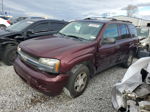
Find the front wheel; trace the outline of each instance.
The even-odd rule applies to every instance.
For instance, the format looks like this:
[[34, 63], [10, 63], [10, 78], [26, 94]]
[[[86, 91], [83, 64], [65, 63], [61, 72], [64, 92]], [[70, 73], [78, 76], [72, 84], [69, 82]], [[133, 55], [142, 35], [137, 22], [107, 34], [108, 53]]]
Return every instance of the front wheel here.
[[86, 88], [88, 84], [89, 78], [89, 71], [88, 67], [82, 64], [75, 66], [70, 72], [70, 76], [67, 86], [66, 84], [65, 93], [72, 98], [78, 97], [79, 96], [83, 93]]
[[0, 30], [5, 30], [6, 28], [6, 26], [4, 25], [0, 25]]
[[5, 48], [5, 53], [4, 51], [3, 59], [2, 59], [5, 64], [10, 66], [11, 65], [13, 64], [15, 59], [16, 59], [17, 55], [17, 46], [7, 45]]

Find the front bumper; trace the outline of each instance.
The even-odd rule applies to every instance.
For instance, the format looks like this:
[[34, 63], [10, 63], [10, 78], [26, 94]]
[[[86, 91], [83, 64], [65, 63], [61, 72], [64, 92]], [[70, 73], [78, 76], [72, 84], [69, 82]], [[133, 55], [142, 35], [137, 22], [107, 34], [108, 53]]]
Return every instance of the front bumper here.
[[28, 84], [32, 87], [48, 95], [52, 95], [52, 96], [60, 94], [63, 88], [67, 82], [69, 77], [70, 76], [66, 74], [52, 75], [39, 71], [32, 69], [25, 64], [18, 58], [17, 58], [14, 64], [14, 68], [17, 74]]

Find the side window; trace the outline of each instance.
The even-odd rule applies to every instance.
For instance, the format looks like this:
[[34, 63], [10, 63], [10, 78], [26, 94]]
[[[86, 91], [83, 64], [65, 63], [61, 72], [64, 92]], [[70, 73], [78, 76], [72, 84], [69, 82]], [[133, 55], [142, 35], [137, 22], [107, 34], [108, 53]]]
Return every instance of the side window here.
[[51, 30], [49, 31], [58, 31], [62, 29], [65, 25], [65, 23], [57, 22], [51, 22], [50, 25], [49, 29]]
[[135, 27], [136, 26], [130, 25], [128, 25], [130, 32], [132, 37], [137, 37], [137, 31]]
[[129, 38], [129, 34], [127, 26], [124, 24], [120, 24], [119, 26], [121, 37], [121, 39]]
[[104, 32], [103, 37], [103, 39], [108, 38], [113, 38], [117, 40], [118, 36], [118, 29], [117, 24], [109, 24]]
[[46, 23], [41, 23], [37, 25], [33, 28], [33, 31], [36, 33], [43, 32], [47, 32], [48, 30], [48, 22], [44, 22]]

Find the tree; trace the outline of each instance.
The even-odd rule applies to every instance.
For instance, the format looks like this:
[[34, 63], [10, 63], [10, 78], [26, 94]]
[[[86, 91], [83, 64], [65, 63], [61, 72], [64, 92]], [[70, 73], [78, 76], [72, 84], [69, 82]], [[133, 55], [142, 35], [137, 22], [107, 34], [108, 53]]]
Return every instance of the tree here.
[[133, 5], [129, 5], [126, 7], [122, 9], [127, 11], [127, 16], [131, 17], [135, 16], [133, 15], [138, 12], [138, 7]]

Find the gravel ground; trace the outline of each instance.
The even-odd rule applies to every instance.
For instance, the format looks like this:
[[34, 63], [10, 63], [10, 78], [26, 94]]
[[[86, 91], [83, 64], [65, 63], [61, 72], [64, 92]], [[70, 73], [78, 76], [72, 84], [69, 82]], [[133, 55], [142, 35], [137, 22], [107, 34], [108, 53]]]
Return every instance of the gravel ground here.
[[107, 70], [103, 72], [91, 79], [87, 88], [83, 95], [75, 99], [72, 99], [68, 98], [63, 92], [61, 95], [54, 97], [49, 97], [43, 94], [38, 92], [22, 81], [16, 74], [13, 69], [13, 67], [9, 67], [2, 64], [0, 67], [0, 112], [114, 112], [114, 111], [111, 105], [111, 89], [114, 83], [115, 84], [118, 80], [122, 79], [123, 76], [126, 71], [126, 69], [116, 66]]

